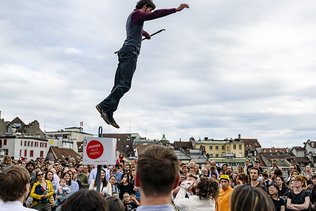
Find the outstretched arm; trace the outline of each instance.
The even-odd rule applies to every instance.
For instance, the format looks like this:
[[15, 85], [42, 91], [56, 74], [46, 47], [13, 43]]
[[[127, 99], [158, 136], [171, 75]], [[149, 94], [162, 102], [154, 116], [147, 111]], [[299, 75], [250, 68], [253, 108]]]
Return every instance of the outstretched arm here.
[[134, 13], [132, 17], [132, 21], [136, 23], [155, 19], [169, 15], [173, 13], [181, 11], [185, 8], [189, 8], [189, 5], [187, 4], [180, 4], [179, 7], [171, 9], [161, 9], [153, 11], [154, 12], [145, 13], [139, 10], [138, 10]]

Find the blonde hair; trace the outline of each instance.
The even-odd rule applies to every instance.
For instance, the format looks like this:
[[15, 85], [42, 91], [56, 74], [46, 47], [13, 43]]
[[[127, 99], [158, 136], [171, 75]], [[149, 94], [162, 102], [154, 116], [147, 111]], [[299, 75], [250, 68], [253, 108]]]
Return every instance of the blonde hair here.
[[293, 180], [297, 181], [301, 181], [302, 183], [302, 188], [306, 189], [307, 187], [307, 181], [305, 176], [300, 175], [296, 175]]

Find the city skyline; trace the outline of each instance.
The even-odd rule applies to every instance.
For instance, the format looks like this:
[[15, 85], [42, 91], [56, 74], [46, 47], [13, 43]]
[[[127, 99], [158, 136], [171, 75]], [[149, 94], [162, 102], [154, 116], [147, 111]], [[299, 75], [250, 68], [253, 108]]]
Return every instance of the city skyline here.
[[292, 0], [277, 2], [271, 0], [263, 1], [253, 1], [213, 0], [160, 2], [156, 0], [157, 9], [177, 7], [181, 3], [188, 3], [191, 8], [178, 14], [145, 23], [144, 29], [151, 33], [163, 28], [167, 30], [143, 42], [131, 90], [124, 96], [114, 117], [122, 128], [118, 130], [106, 125], [96, 110], [95, 105], [105, 98], [112, 88], [117, 61], [117, 56], [113, 53], [120, 48], [125, 38], [125, 24], [127, 16], [134, 8], [137, 1], [129, 1], [122, 3], [114, 0], [102, 1], [92, 0], [88, 2], [83, 0], [66, 1], [58, 0], [51, 2], [43, 0], [17, 1], [4, 1], [0, 10], [0, 102], [1, 118], [10, 121], [18, 116], [26, 123], [37, 119], [44, 130], [55, 130], [79, 125], [84, 122], [83, 128], [86, 132], [96, 134], [99, 126], [103, 126], [103, 132], [114, 133], [128, 133], [136, 131], [143, 136], [160, 139], [164, 133], [169, 140], [188, 140], [191, 136], [196, 139], [206, 137], [217, 139], [234, 138], [239, 134], [246, 138], [257, 138], [263, 146], [297, 146], [308, 140], [316, 140], [316, 85], [314, 81], [316, 74], [316, 28], [315, 1], [308, 0], [303, 3]]

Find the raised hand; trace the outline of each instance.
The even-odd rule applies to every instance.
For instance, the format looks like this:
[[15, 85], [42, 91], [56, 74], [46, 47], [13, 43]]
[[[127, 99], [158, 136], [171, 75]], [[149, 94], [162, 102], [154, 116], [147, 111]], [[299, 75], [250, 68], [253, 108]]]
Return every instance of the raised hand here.
[[189, 5], [187, 4], [179, 4], [181, 5], [177, 8], [176, 9], [177, 12], [183, 10], [185, 8], [189, 8]]

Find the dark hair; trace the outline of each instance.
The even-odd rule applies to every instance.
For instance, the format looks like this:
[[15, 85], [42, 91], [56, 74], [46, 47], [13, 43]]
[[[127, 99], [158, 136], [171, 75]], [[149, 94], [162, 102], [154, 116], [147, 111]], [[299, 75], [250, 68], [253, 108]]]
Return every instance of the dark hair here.
[[19, 199], [20, 197], [24, 196], [27, 191], [26, 186], [26, 185], [30, 183], [30, 175], [28, 171], [24, 167], [16, 165], [13, 166], [8, 168], [4, 170], [0, 173], [0, 196], [1, 200], [5, 202], [10, 201], [15, 201]]
[[151, 1], [153, 0], [139, 0], [136, 5], [136, 9], [140, 9], [144, 7], [142, 6], [146, 6], [145, 5], [153, 10], [156, 8], [155, 4]]
[[282, 176], [283, 174], [283, 173], [279, 168], [275, 168], [277, 169], [274, 169], [274, 175], [278, 176]]
[[112, 211], [124, 211], [125, 209], [123, 202], [117, 197], [115, 196], [108, 196], [110, 197], [106, 197], [105, 200], [107, 202], [109, 210]]
[[[105, 170], [101, 168], [101, 171], [105, 173], [105, 176], [102, 181], [99, 182], [101, 182], [103, 186], [101, 186], [105, 188], [108, 184], [108, 181], [106, 179], [106, 171]], [[95, 178], [94, 183], [94, 187], [98, 186], [97, 185], [97, 182]], [[101, 173], [100, 174], [101, 176]]]
[[34, 170], [35, 168], [35, 163], [33, 161], [29, 161], [26, 165], [25, 167], [26, 167], [30, 165], [32, 165]]
[[45, 175], [45, 180], [49, 180], [47, 177], [48, 173], [52, 173], [52, 178], [51, 183], [54, 179], [54, 173], [50, 170], [48, 170]]
[[250, 172], [252, 170], [257, 170], [258, 175], [260, 175], [261, 172], [259, 171], [261, 170], [256, 167], [251, 167], [249, 171]]
[[284, 177], [283, 176], [279, 176], [279, 175], [275, 177], [275, 178], [279, 177], [284, 183]]
[[169, 195], [171, 192], [179, 174], [179, 166], [178, 159], [173, 149], [169, 148], [159, 145], [151, 145], [140, 155], [137, 164], [137, 169], [136, 173], [139, 179], [141, 187], [145, 195], [150, 196], [156, 196]]
[[62, 206], [61, 211], [109, 211], [106, 201], [102, 198], [98, 192], [94, 190], [82, 189], [74, 193], [68, 198], [66, 200]]
[[219, 192], [219, 187], [218, 183], [214, 180], [210, 178], [204, 177], [202, 177], [198, 183], [196, 187], [197, 191], [197, 195], [198, 195], [200, 199], [215, 199], [217, 196]]
[[259, 188], [250, 186], [251, 185], [245, 185], [241, 186], [236, 186], [231, 196], [230, 206], [231, 210], [232, 211], [239, 211], [243, 210], [252, 211], [275, 211], [275, 208], [273, 203], [271, 199], [266, 192]]

